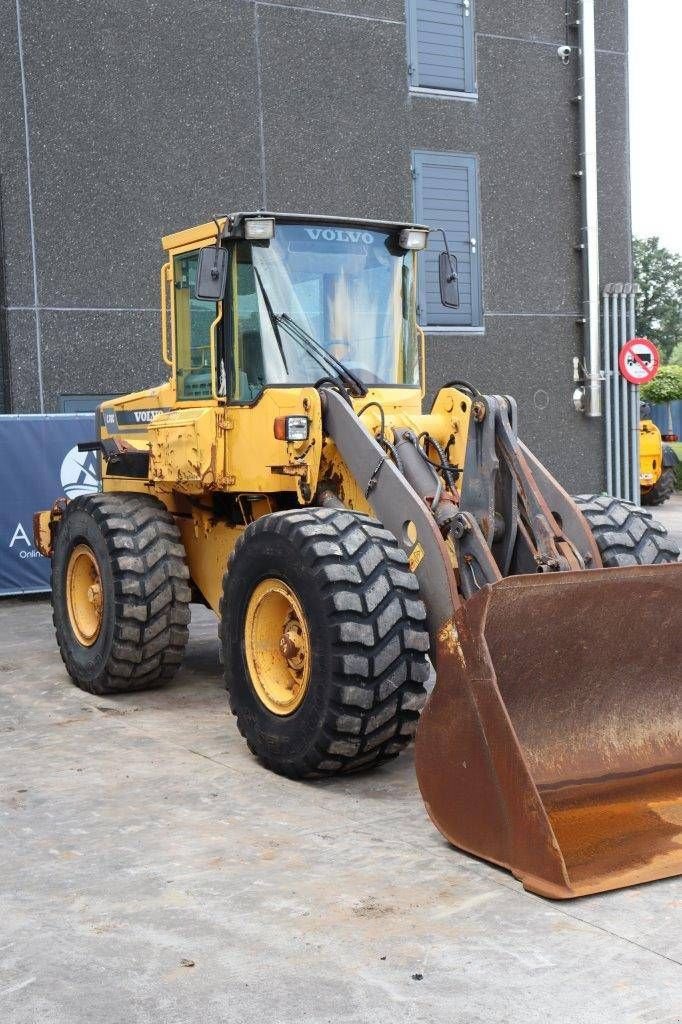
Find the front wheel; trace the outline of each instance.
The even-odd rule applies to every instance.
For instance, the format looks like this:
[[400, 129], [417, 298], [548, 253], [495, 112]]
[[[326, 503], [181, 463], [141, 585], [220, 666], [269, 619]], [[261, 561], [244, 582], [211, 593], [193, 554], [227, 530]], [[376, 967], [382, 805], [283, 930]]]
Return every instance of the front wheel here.
[[676, 562], [681, 554], [678, 546], [670, 537], [665, 527], [648, 512], [630, 502], [606, 495], [578, 495], [573, 499], [587, 521], [599, 549], [604, 567], [618, 567], [632, 565], [645, 565]]
[[173, 518], [160, 501], [148, 495], [105, 493], [77, 497], [69, 503], [57, 529], [52, 562], [52, 592], [53, 618], [60, 654], [75, 685], [94, 694], [120, 693], [143, 689], [170, 680], [181, 662], [188, 636], [190, 590], [183, 546]]
[[426, 696], [425, 685], [429, 672], [426, 614], [415, 577], [408, 569], [406, 556], [391, 533], [370, 517], [344, 510], [311, 508], [267, 515], [249, 526], [237, 543], [225, 574], [221, 614], [221, 640], [231, 708], [252, 752], [270, 769], [293, 778], [324, 776], [375, 765], [394, 757], [411, 742]]

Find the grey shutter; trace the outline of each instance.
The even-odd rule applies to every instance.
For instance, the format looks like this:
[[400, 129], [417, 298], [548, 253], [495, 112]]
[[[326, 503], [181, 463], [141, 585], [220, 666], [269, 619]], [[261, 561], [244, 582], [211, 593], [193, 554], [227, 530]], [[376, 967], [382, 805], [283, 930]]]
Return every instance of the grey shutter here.
[[457, 310], [445, 307], [440, 302], [438, 255], [443, 249], [442, 234], [434, 231], [430, 236], [427, 250], [421, 254], [419, 270], [419, 321], [424, 326], [481, 326], [482, 318], [477, 158], [469, 155], [418, 151], [413, 154], [415, 220], [432, 228], [442, 228], [446, 233], [450, 250], [458, 259], [460, 306]]
[[474, 47], [473, 14], [473, 0], [407, 0], [407, 12], [411, 85], [420, 87], [472, 93], [475, 89], [473, 59]]

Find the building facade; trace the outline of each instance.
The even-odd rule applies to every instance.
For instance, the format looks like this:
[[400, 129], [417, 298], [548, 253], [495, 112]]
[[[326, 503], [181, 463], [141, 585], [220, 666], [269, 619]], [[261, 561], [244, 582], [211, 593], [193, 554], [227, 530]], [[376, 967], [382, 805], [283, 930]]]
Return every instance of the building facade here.
[[[460, 268], [460, 308], [441, 307], [431, 265], [422, 266], [419, 317], [426, 330], [429, 388], [462, 377], [488, 392], [512, 393], [519, 401], [520, 433], [571, 490], [601, 490], [604, 484], [603, 423], [573, 410], [573, 357], [582, 357], [579, 151], [578, 68], [573, 0], [257, 0], [180, 0], [172, 4], [109, 0], [91, 6], [59, 0], [0, 0], [3, 110], [0, 190], [3, 242], [0, 263], [0, 397], [6, 413], [83, 409], [104, 397], [151, 385], [166, 376], [160, 360], [159, 285], [161, 235], [230, 210], [258, 208], [422, 221], [445, 230]], [[601, 282], [630, 279], [626, 0], [597, 0], [596, 48]]]

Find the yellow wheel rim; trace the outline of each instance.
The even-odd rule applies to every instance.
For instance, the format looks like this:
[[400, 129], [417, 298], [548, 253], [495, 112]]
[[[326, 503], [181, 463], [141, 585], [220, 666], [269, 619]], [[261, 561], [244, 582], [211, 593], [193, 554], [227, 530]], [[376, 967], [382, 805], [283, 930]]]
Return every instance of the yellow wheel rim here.
[[282, 716], [290, 714], [298, 708], [304, 699], [309, 683], [311, 667], [311, 645], [308, 624], [300, 602], [294, 592], [281, 580], [269, 578], [260, 583], [253, 591], [247, 607], [245, 625], [245, 653], [251, 682], [261, 703], [275, 714]]
[[77, 640], [84, 646], [90, 647], [95, 643], [100, 633], [103, 616], [103, 598], [101, 578], [98, 565], [92, 549], [86, 543], [81, 543], [72, 550], [67, 567], [66, 588], [66, 598], [70, 623]]

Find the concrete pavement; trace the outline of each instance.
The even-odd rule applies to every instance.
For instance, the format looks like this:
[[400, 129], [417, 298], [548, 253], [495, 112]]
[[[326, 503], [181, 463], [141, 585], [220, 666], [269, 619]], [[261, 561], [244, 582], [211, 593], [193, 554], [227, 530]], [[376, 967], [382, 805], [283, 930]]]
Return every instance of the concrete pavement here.
[[457, 852], [446, 844], [429, 823], [417, 790], [411, 754], [374, 773], [320, 784], [295, 783], [269, 774], [249, 755], [227, 710], [217, 654], [215, 619], [195, 607], [190, 650], [178, 680], [164, 690], [113, 699], [89, 696], [69, 683], [56, 651], [47, 602], [0, 602], [0, 811], [0, 1020], [5, 1024], [374, 1024], [522, 1024], [673, 1024], [682, 1020], [682, 878], [558, 904], [527, 894], [509, 874]]
[[676, 492], [671, 499], [662, 506], [654, 507], [646, 509], [665, 526], [669, 533], [676, 541], [682, 551], [682, 493]]

